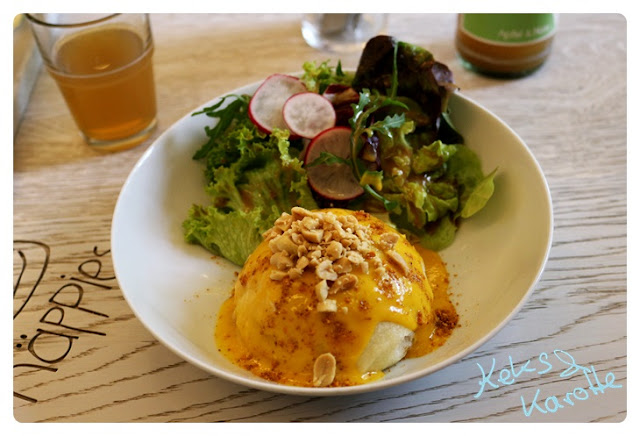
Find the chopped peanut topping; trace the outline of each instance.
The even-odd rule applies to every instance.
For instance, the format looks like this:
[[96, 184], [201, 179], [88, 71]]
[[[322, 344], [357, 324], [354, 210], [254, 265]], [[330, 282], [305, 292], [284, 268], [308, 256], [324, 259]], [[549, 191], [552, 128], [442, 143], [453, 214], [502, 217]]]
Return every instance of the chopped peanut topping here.
[[320, 312], [336, 312], [337, 310], [337, 304], [335, 300], [331, 299], [325, 299], [325, 300], [318, 303], [316, 307], [319, 313]]
[[[277, 219], [272, 228], [263, 235], [268, 242], [271, 252], [270, 263], [272, 267], [270, 274], [271, 280], [278, 281], [286, 279], [295, 280], [301, 277], [307, 271], [312, 271], [317, 279], [314, 290], [317, 301], [316, 311], [328, 315], [349, 313], [348, 305], [338, 307], [338, 301], [348, 301], [333, 296], [356, 289], [359, 281], [357, 272], [368, 274], [371, 269], [378, 280], [384, 281], [389, 278], [388, 266], [384, 265], [388, 261], [405, 274], [410, 273], [410, 266], [402, 255], [395, 249], [401, 235], [391, 231], [381, 234], [379, 240], [375, 242], [372, 238], [372, 229], [360, 223], [355, 215], [337, 215], [330, 212], [310, 211], [300, 207], [293, 207], [290, 214], [284, 213]], [[319, 387], [328, 386], [333, 383], [336, 372], [336, 359], [330, 352], [316, 357], [313, 370], [313, 385]]]
[[334, 271], [331, 260], [327, 259], [319, 263], [316, 268], [316, 274], [320, 279], [329, 280], [335, 280], [338, 278], [338, 274]]
[[302, 236], [309, 242], [314, 243], [320, 243], [323, 239], [324, 233], [322, 229], [303, 229], [301, 232]]
[[336, 358], [330, 353], [324, 353], [315, 359], [313, 371], [313, 385], [317, 387], [325, 387], [330, 385], [334, 380], [336, 372]]
[[395, 246], [399, 239], [399, 235], [396, 233], [386, 233], [381, 236], [381, 242], [387, 249], [391, 249]]
[[288, 270], [288, 269], [293, 267], [293, 263], [292, 259], [288, 256], [286, 252], [282, 251], [281, 252], [277, 252], [270, 258], [270, 262], [277, 270], [282, 271]]
[[281, 280], [288, 275], [288, 274], [282, 271], [274, 270], [272, 272], [271, 270], [270, 276], [271, 280], [279, 281]]
[[316, 295], [319, 301], [323, 301], [327, 298], [329, 290], [329, 287], [326, 280], [321, 280], [315, 287]]
[[329, 244], [326, 250], [326, 255], [330, 260], [335, 261], [343, 257], [345, 251], [343, 246], [340, 242], [336, 240], [332, 240]]
[[385, 253], [393, 263], [397, 265], [403, 273], [403, 274], [407, 274], [409, 271], [409, 267], [406, 262], [404, 258], [397, 252], [392, 250], [387, 250]]
[[[325, 312], [335, 312], [337, 308], [335, 300], [327, 300], [327, 296], [356, 288], [358, 281], [357, 277], [353, 272], [358, 271], [367, 274], [371, 266], [378, 278], [384, 278], [387, 272], [379, 252], [385, 253], [386, 257], [404, 273], [409, 272], [409, 267], [402, 256], [394, 249], [400, 238], [399, 234], [392, 232], [381, 234], [379, 243], [374, 243], [371, 237], [371, 231], [367, 226], [361, 225], [354, 215], [337, 215], [330, 212], [310, 211], [300, 207], [293, 207], [290, 214], [284, 213], [278, 218], [271, 229], [263, 234], [272, 252], [270, 262], [275, 270], [271, 272], [271, 279], [277, 281], [286, 278], [295, 279], [300, 278], [307, 269], [314, 271], [318, 281], [315, 291], [318, 301], [317, 310]], [[380, 251], [374, 250], [374, 244]]]
[[351, 272], [353, 267], [351, 262], [346, 257], [342, 257], [338, 259], [333, 263], [333, 268], [336, 273], [341, 274], [347, 273]]
[[358, 279], [356, 275], [350, 274], [344, 274], [339, 277], [333, 284], [329, 290], [329, 294], [335, 294], [341, 291], [347, 290], [353, 288], [357, 285]]

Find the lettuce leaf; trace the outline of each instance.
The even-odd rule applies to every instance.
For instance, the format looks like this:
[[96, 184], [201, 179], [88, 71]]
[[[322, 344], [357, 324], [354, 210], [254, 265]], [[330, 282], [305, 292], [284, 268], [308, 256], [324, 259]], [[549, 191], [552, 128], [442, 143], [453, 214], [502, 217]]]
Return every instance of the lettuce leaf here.
[[262, 212], [259, 208], [246, 212], [237, 210], [225, 213], [213, 206], [204, 207], [199, 205], [193, 205], [189, 211], [188, 219], [183, 222], [183, 228], [186, 241], [193, 244], [198, 244], [214, 254], [221, 256], [238, 265], [242, 265], [254, 249], [262, 240], [262, 234], [259, 230], [262, 226]]
[[425, 145], [417, 149], [412, 158], [411, 166], [414, 173], [421, 174], [434, 171], [442, 167], [445, 162], [456, 152], [457, 148], [455, 145], [450, 145], [444, 144], [441, 140], [437, 140], [429, 145]]
[[494, 191], [494, 178], [498, 168], [494, 169], [491, 173], [485, 176], [482, 170], [481, 162], [475, 152], [466, 146], [459, 146], [456, 153], [451, 158], [448, 162], [448, 175], [459, 187], [460, 206], [454, 218], [469, 218], [483, 208], [491, 197]]
[[406, 209], [399, 214], [390, 215], [391, 220], [398, 229], [407, 234], [409, 238], [426, 248], [435, 251], [439, 251], [450, 245], [454, 240], [458, 228], [450, 214], [442, 217], [438, 220], [420, 227], [415, 226], [409, 212], [410, 209]]
[[289, 212], [294, 205], [312, 209], [318, 207], [308, 186], [306, 173], [299, 158], [300, 150], [291, 146], [289, 131], [276, 129], [270, 136], [260, 132], [247, 117], [235, 116], [242, 111], [234, 103], [239, 101], [246, 106], [246, 100], [238, 98], [228, 106], [233, 113], [229, 114], [215, 107], [208, 113], [214, 113], [221, 120], [230, 120], [223, 131], [214, 128], [206, 130], [208, 134], [214, 135], [214, 141], [209, 140], [193, 158], [206, 162], [204, 171], [208, 181], [205, 190], [210, 199], [210, 205], [192, 205], [183, 224], [184, 235], [187, 242], [201, 245], [208, 250], [240, 266], [262, 240], [262, 235], [283, 212]]
[[[483, 173], [478, 156], [466, 146], [447, 114], [448, 99], [456, 87], [449, 69], [435, 60], [431, 53], [419, 47], [381, 35], [367, 42], [355, 74], [344, 73], [339, 62], [335, 68], [327, 62], [305, 62], [301, 79], [310, 91], [321, 93], [331, 84], [352, 85], [359, 93], [359, 101], [351, 106], [353, 116], [348, 120], [352, 130], [349, 159], [342, 162], [350, 165], [366, 194], [343, 207], [380, 211], [380, 205], [389, 213], [390, 220], [410, 237], [431, 250], [441, 250], [453, 242], [460, 221], [478, 213], [493, 195], [496, 170], [487, 175]], [[314, 209], [319, 207], [309, 187], [301, 156], [303, 145], [302, 140], [291, 140], [287, 130], [276, 130], [269, 135], [258, 130], [247, 114], [250, 95], [230, 95], [196, 113], [218, 119], [216, 123], [205, 129], [208, 139], [192, 158], [203, 162], [208, 185], [204, 188], [210, 199], [209, 205], [192, 205], [183, 224], [185, 239], [241, 266], [262, 239], [262, 235], [283, 212], [289, 212], [294, 205]], [[325, 153], [320, 158], [328, 162], [341, 158]], [[365, 149], [366, 141], [374, 141], [377, 147]], [[367, 159], [362, 158], [364, 151], [375, 154]]]
[[[496, 170], [485, 177], [478, 156], [464, 144], [464, 139], [455, 129], [447, 112], [448, 100], [456, 88], [451, 71], [443, 64], [437, 62], [429, 51], [411, 44], [396, 40], [392, 37], [381, 35], [368, 41], [362, 53], [352, 85], [360, 94], [360, 101], [354, 108], [354, 118], [350, 121], [356, 138], [363, 134], [377, 135], [379, 168], [367, 168], [378, 177], [359, 177], [369, 198], [364, 201], [377, 201], [385, 207], [392, 222], [423, 245], [434, 250], [440, 250], [452, 243], [461, 219], [469, 218], [482, 209], [493, 195]], [[352, 167], [356, 176], [363, 176], [357, 159], [360, 149], [353, 145], [359, 142], [352, 139]], [[391, 125], [392, 120], [402, 123], [389, 128], [375, 130], [369, 127], [380, 124]]]
[[[426, 247], [436, 250], [441, 250], [453, 242], [460, 219], [472, 216], [484, 207], [493, 194], [494, 187], [493, 180], [497, 169], [487, 176], [483, 174], [479, 158], [473, 151], [463, 144], [445, 144], [440, 139], [427, 144], [421, 144], [425, 136], [415, 135], [413, 120], [405, 121], [401, 126], [387, 129], [378, 138], [380, 146], [381, 166], [382, 171], [377, 178], [376, 194], [395, 207], [388, 209], [391, 221]], [[360, 180], [370, 183], [370, 179], [364, 178]]]
[[343, 71], [339, 61], [334, 69], [327, 60], [318, 64], [313, 61], [308, 61], [303, 64], [303, 69], [304, 73], [301, 77], [302, 82], [304, 83], [309, 91], [316, 92], [322, 94], [330, 84], [350, 85], [353, 79], [353, 73]]

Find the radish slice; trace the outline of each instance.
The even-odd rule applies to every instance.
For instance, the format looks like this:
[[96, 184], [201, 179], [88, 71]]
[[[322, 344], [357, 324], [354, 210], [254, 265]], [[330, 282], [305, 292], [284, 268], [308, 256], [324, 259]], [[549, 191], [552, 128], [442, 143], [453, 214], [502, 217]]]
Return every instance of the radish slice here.
[[[328, 165], [324, 164], [306, 167], [310, 187], [319, 195], [330, 200], [350, 200], [363, 194], [364, 190], [355, 178], [349, 165], [336, 163]], [[350, 157], [350, 145], [351, 129], [347, 127], [335, 127], [326, 130], [317, 135], [308, 146], [305, 157], [305, 165], [309, 165], [324, 152], [346, 159]]]
[[336, 114], [333, 106], [329, 100], [319, 94], [311, 92], [303, 92], [292, 96], [286, 101], [283, 107], [283, 117], [286, 124], [291, 132], [296, 135], [305, 138], [313, 138], [321, 132], [335, 126], [336, 118]]
[[292, 95], [307, 91], [306, 87], [302, 81], [295, 77], [283, 74], [273, 74], [265, 79], [265, 80], [258, 88], [249, 102], [248, 113], [251, 120], [259, 129], [266, 133], [271, 133], [275, 128], [288, 129], [283, 117], [282, 110], [285, 103]]

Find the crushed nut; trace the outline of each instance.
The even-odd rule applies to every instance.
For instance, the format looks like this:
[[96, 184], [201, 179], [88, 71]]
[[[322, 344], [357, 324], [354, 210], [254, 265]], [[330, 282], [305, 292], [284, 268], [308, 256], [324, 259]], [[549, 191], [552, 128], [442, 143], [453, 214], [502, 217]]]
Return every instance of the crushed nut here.
[[363, 255], [356, 251], [349, 251], [346, 255], [345, 257], [352, 263], [356, 265], [357, 265], [365, 261]]
[[318, 282], [316, 286], [315, 287], [316, 297], [317, 295], [318, 300], [322, 301], [326, 300], [329, 291], [329, 287], [326, 280], [321, 280], [323, 281]]
[[340, 258], [343, 254], [344, 248], [341, 243], [335, 240], [332, 240], [327, 247], [325, 252], [327, 257], [330, 259], [328, 260], [334, 261]]
[[357, 271], [368, 274], [371, 266], [376, 274], [382, 278], [388, 274], [378, 251], [383, 251], [391, 262], [406, 272], [410, 269], [400, 254], [393, 250], [400, 238], [397, 233], [389, 232], [382, 234], [379, 242], [374, 243], [371, 237], [371, 229], [360, 224], [357, 217], [353, 215], [336, 215], [332, 213], [319, 211], [315, 212], [299, 207], [293, 207], [290, 214], [283, 213], [276, 221], [272, 229], [264, 233], [265, 240], [269, 241], [269, 246], [272, 253], [270, 262], [273, 267], [270, 277], [277, 281], [288, 277], [293, 280], [301, 277], [307, 269], [313, 271], [318, 281], [315, 290], [318, 301], [317, 310], [327, 312], [336, 312], [337, 304], [335, 300], [327, 299], [329, 295], [355, 288], [359, 278], [352, 272]]
[[336, 312], [337, 310], [337, 303], [335, 300], [331, 299], [325, 299], [325, 300], [318, 303], [315, 309], [319, 312]]
[[304, 229], [301, 233], [304, 238], [305, 239], [310, 242], [315, 243], [319, 243], [323, 240], [324, 232], [322, 229]]
[[383, 246], [387, 249], [391, 249], [395, 246], [399, 239], [399, 235], [396, 233], [394, 233], [389, 232], [382, 235], [381, 236], [380, 241]]
[[308, 248], [304, 245], [299, 245], [297, 250], [297, 254], [299, 258], [307, 258], [306, 256], [308, 252]]
[[327, 260], [321, 261], [316, 267], [316, 274], [320, 279], [329, 280], [335, 280], [338, 278], [338, 274], [334, 271], [331, 260]]
[[299, 233], [292, 233], [291, 236], [291, 240], [296, 244], [296, 248], [304, 244], [304, 236]]
[[329, 290], [329, 294], [333, 294], [353, 288], [358, 284], [358, 278], [353, 274], [344, 274], [339, 277], [333, 284]]
[[293, 280], [297, 279], [301, 277], [303, 273], [303, 271], [297, 268], [290, 268], [287, 273], [289, 278]]
[[401, 269], [404, 274], [407, 274], [409, 271], [409, 267], [406, 262], [404, 258], [397, 252], [392, 250], [387, 250], [385, 253], [393, 263]]
[[301, 221], [303, 227], [308, 230], [317, 230], [320, 225], [320, 220], [317, 218], [306, 216]]
[[285, 271], [272, 270], [270, 274], [270, 279], [275, 281], [279, 281], [283, 279], [288, 276], [288, 273], [284, 272]]
[[377, 277], [382, 278], [386, 276], [386, 269], [382, 266], [375, 268], [374, 273]]
[[286, 251], [290, 255], [297, 254], [297, 249], [298, 245], [294, 243], [289, 235], [284, 234], [271, 240], [269, 244], [271, 250], [275, 252], [280, 251]]
[[336, 358], [330, 353], [324, 353], [315, 359], [313, 371], [313, 385], [317, 387], [325, 387], [330, 385], [334, 380], [336, 372]]
[[353, 267], [352, 263], [350, 262], [348, 258], [344, 257], [341, 257], [333, 263], [333, 267], [334, 271], [338, 274], [342, 274], [351, 272]]
[[296, 221], [300, 220], [307, 216], [312, 217], [313, 217], [313, 212], [309, 211], [308, 210], [301, 207], [292, 207], [291, 214], [292, 218], [295, 222]]
[[299, 257], [296, 264], [295, 268], [303, 271], [309, 264], [310, 262], [308, 258], [306, 257]]
[[384, 266], [382, 260], [378, 257], [377, 256], [372, 258], [372, 263], [374, 268], [379, 268]]
[[287, 256], [286, 252], [279, 252], [272, 255], [270, 259], [270, 264], [276, 268], [277, 270], [284, 271], [294, 266], [292, 259], [288, 256]]
[[347, 216], [343, 216], [339, 217], [339, 221], [342, 223], [344, 228], [348, 230], [352, 230], [352, 231], [356, 229], [358, 225], [358, 221], [356, 217], [352, 215], [345, 215]]

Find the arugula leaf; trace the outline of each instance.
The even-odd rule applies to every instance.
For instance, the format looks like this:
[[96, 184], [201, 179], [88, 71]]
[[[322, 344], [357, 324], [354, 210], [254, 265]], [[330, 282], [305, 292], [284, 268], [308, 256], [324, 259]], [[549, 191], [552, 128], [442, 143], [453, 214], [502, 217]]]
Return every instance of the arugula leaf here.
[[[245, 120], [247, 117], [248, 104], [251, 97], [244, 95], [240, 96], [236, 95], [227, 95], [214, 105], [193, 113], [192, 116], [203, 114], [214, 118], [218, 118], [218, 123], [212, 128], [205, 126], [205, 132], [209, 139], [194, 155], [192, 159], [199, 160], [205, 157], [211, 152], [219, 138], [226, 132], [234, 121]], [[219, 109], [226, 100], [231, 98], [235, 98], [235, 100], [228, 104], [225, 108]]]
[[311, 162], [305, 165], [308, 168], [313, 167], [318, 165], [322, 165], [341, 164], [351, 165], [351, 160], [340, 157], [332, 153], [326, 152], [321, 152], [319, 156]]
[[[368, 90], [364, 90], [360, 93], [358, 103], [353, 105], [354, 115], [350, 120], [352, 131], [350, 142], [352, 166], [356, 180], [363, 180], [364, 170], [364, 165], [359, 161], [358, 157], [364, 145], [363, 136], [372, 137], [375, 133], [384, 136], [391, 136], [391, 129], [398, 128], [404, 125], [405, 121], [404, 114], [394, 114], [390, 116], [386, 116], [382, 119], [369, 124], [369, 120], [372, 115], [381, 109], [390, 106], [397, 106], [402, 108], [406, 108], [405, 104], [394, 99], [381, 95], [376, 90], [372, 93]], [[387, 199], [382, 195], [372, 188], [368, 183], [362, 186], [369, 195], [383, 204], [386, 210], [390, 211], [395, 209], [398, 205], [396, 201]]]

